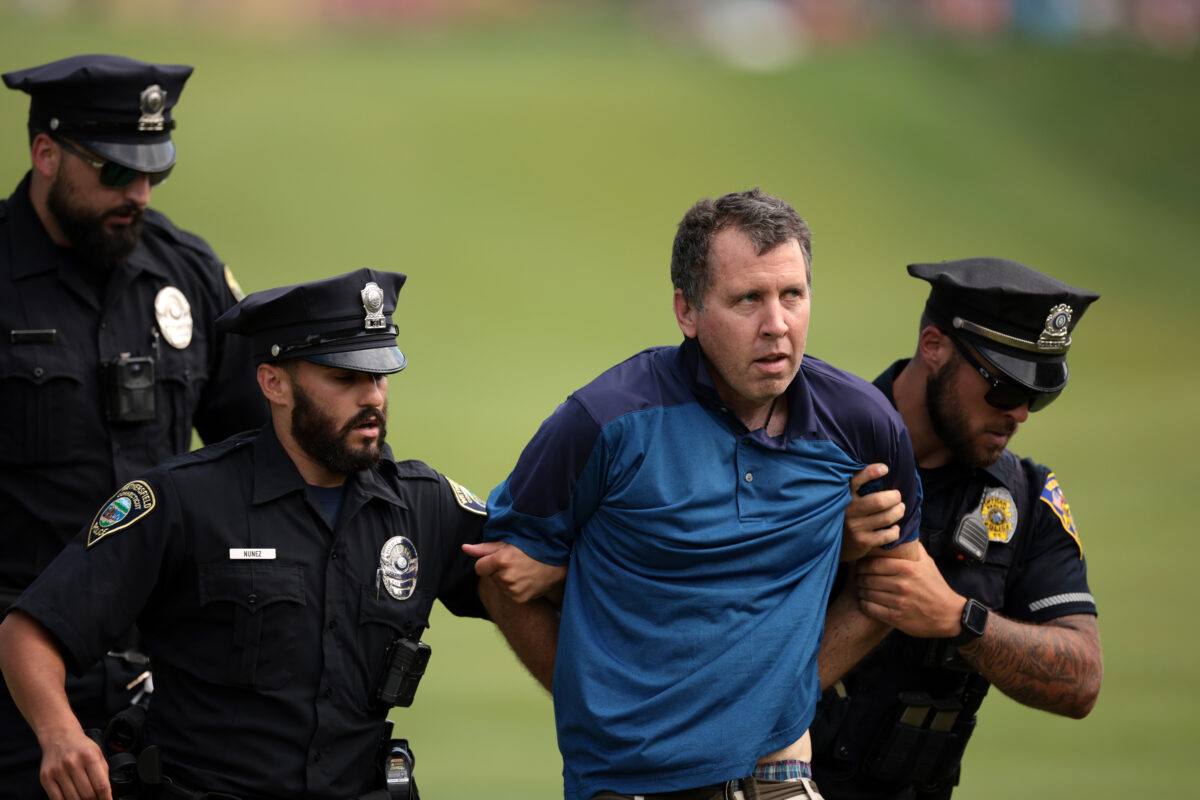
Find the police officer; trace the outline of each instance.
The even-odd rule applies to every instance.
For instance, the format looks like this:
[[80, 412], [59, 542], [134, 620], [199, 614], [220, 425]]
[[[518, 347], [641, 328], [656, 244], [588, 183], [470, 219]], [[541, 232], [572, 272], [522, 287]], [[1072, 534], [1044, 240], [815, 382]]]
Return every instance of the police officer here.
[[[1006, 448], [1019, 425], [1059, 397], [1069, 380], [1066, 358], [1076, 323], [1098, 295], [1066, 284], [1020, 264], [994, 257], [909, 265], [908, 273], [931, 284], [914, 358], [896, 362], [874, 382], [900, 412], [911, 434], [924, 490], [920, 539], [924, 549], [916, 562], [867, 557], [858, 563], [852, 590], [866, 614], [896, 628], [872, 654], [824, 694], [814, 725], [814, 772], [827, 798], [949, 798], [958, 781], [962, 754], [976, 722], [976, 711], [991, 684], [1025, 705], [1076, 718], [1089, 714], [1100, 689], [1101, 649], [1079, 533], [1056, 475], [1047, 468]], [[847, 510], [847, 520], [860, 515], [861, 497]]]
[[[169, 175], [176, 161], [172, 112], [192, 67], [149, 64], [117, 56], [87, 55], [2, 75], [7, 86], [30, 94], [29, 128], [32, 167], [8, 199], [0, 201], [0, 448], [0, 504], [6, 511], [0, 540], [0, 609], [8, 605], [34, 579], [117, 486], [168, 456], [189, 449], [194, 426], [207, 443], [264, 423], [267, 409], [256, 386], [247, 342], [218, 333], [214, 319], [236, 302], [237, 283], [207, 245], [146, 206], [153, 188]], [[40, 751], [6, 693], [0, 692], [0, 799], [37, 796]], [[71, 686], [73, 704], [91, 725], [105, 720], [132, 695], [123, 686], [146, 667], [110, 661]]]
[[103, 655], [111, 639], [135, 621], [143, 632], [155, 669], [155, 696], [146, 716], [145, 741], [160, 753], [163, 797], [184, 799], [191, 792], [221, 792], [246, 800], [285, 797], [345, 800], [383, 787], [380, 746], [391, 704], [409, 702], [429, 653], [420, 642], [435, 598], [457, 615], [493, 618], [548, 687], [556, 618], [544, 600], [543, 628], [528, 612], [520, 615], [524, 629], [507, 628], [512, 604], [479, 580], [461, 545], [479, 540], [486, 512], [476, 495], [420, 462], [394, 460], [386, 444], [388, 376], [406, 367], [391, 316], [405, 275], [364, 269], [334, 278], [252, 294], [219, 319], [219, 327], [252, 341], [259, 385], [270, 405], [270, 424], [168, 461], [126, 483], [15, 604], [0, 629], [0, 667], [43, 747], [42, 781], [53, 798], [68, 785], [104, 796], [103, 756], [71, 715], [60, 686], [64, 667], [76, 672]]

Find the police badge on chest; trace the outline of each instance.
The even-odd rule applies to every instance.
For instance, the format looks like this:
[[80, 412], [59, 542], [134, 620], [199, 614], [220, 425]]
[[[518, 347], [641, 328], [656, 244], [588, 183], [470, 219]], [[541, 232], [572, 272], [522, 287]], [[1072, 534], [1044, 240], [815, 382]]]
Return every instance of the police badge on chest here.
[[376, 588], [383, 587], [391, 597], [397, 600], [406, 600], [412, 596], [417, 584], [419, 565], [418, 555], [412, 542], [404, 536], [396, 536], [387, 540], [381, 549], [379, 566], [376, 577]]

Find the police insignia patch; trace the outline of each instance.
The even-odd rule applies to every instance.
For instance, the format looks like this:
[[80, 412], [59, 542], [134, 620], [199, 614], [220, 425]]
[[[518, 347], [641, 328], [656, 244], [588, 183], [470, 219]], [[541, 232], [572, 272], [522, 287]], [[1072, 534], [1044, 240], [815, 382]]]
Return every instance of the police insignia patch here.
[[118, 491], [95, 517], [88, 531], [87, 545], [88, 549], [105, 537], [117, 531], [128, 527], [154, 509], [156, 502], [155, 496], [150, 486], [142, 481], [136, 480], [128, 483]]
[[981, 503], [980, 512], [984, 523], [988, 531], [989, 540], [997, 542], [1006, 543], [1010, 541], [1018, 521], [1018, 514], [1014, 499], [1009, 491], [1003, 487], [992, 487], [985, 490]]
[[473, 513], [485, 516], [487, 515], [486, 503], [468, 489], [447, 477], [447, 480], [453, 491], [457, 502], [464, 509]]
[[1046, 481], [1040, 496], [1040, 499], [1047, 504], [1059, 519], [1064, 529], [1075, 541], [1080, 550], [1080, 559], [1083, 555], [1081, 542], [1074, 523], [1072, 513], [1054, 474], [1052, 472], [1047, 475]]
[[158, 293], [154, 302], [155, 315], [160, 330], [166, 342], [176, 349], [185, 349], [190, 344], [193, 333], [193, 321], [189, 302], [181, 290], [173, 286], [165, 286]]
[[396, 536], [387, 540], [381, 549], [380, 562], [376, 582], [378, 587], [381, 583], [390, 596], [398, 600], [407, 600], [416, 589], [418, 574], [418, 555], [412, 542], [404, 536]]

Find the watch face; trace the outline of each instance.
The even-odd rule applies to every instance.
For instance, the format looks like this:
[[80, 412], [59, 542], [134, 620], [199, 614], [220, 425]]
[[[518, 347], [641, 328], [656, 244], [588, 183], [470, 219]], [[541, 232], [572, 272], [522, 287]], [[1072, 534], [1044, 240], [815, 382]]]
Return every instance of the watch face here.
[[973, 600], [969, 600], [964, 610], [962, 622], [965, 633], [970, 632], [975, 637], [981, 636], [984, 632], [988, 617], [989, 610], [981, 604]]

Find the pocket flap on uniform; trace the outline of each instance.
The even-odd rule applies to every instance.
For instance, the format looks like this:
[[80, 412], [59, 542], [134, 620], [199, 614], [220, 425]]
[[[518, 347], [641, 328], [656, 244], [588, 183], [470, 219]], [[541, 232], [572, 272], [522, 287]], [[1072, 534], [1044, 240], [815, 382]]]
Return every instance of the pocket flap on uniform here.
[[302, 569], [299, 565], [244, 563], [217, 563], [199, 565], [199, 589], [201, 606], [216, 602], [232, 602], [253, 613], [273, 603], [288, 602], [307, 606]]

